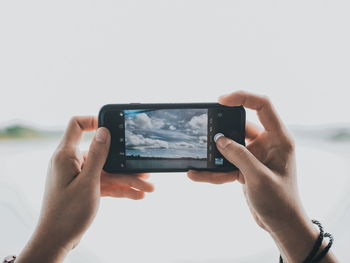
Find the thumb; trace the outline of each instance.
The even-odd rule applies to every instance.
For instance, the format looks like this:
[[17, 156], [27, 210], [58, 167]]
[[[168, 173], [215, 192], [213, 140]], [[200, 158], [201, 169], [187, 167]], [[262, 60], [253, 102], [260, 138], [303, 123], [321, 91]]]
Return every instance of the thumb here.
[[262, 170], [264, 166], [246, 147], [226, 137], [221, 133], [219, 133], [214, 136], [214, 140], [216, 143], [218, 149], [225, 158], [230, 162], [240, 169], [244, 176], [249, 177], [253, 177], [258, 175]]
[[102, 169], [107, 157], [110, 145], [110, 135], [108, 129], [102, 127], [97, 129], [96, 133], [90, 146], [88, 153], [88, 155], [83, 167], [82, 172], [85, 176], [90, 177], [95, 177], [100, 175]]

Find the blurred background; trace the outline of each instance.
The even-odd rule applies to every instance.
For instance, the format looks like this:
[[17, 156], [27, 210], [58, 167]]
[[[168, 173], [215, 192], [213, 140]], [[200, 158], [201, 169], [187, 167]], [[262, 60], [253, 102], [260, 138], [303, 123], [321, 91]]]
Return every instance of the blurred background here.
[[[3, 237], [0, 243], [0, 256], [19, 253], [33, 230], [39, 213], [48, 162], [70, 117], [74, 115], [96, 115], [102, 105], [109, 103], [146, 102], [215, 102], [218, 96], [241, 89], [269, 96], [296, 139], [300, 191], [309, 216], [320, 220], [335, 237], [334, 250], [342, 262], [350, 262], [350, 256], [347, 250], [350, 242], [350, 197], [350, 117], [350, 62], [350, 2], [337, 0], [286, 1], [170, 0], [99, 0], [86, 1], [2, 0], [0, 4], [0, 231]], [[250, 215], [239, 184], [214, 185], [193, 183], [182, 173], [154, 174], [151, 179], [157, 190], [141, 201], [106, 198], [102, 200], [98, 216], [80, 244], [69, 256], [65, 262], [170, 262], [179, 263], [278, 262], [278, 251], [269, 235], [257, 226]], [[86, 150], [91, 137], [87, 136], [80, 146]], [[257, 121], [254, 112], [248, 112], [248, 120]]]

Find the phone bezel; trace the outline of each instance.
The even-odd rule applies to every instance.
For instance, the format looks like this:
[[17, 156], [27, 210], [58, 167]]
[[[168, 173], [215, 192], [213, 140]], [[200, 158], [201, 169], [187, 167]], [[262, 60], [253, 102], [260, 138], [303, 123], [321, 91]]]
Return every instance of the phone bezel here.
[[[241, 132], [243, 140], [240, 143], [245, 146], [245, 132], [246, 114], [245, 110], [243, 106], [227, 106], [216, 103], [209, 102], [209, 103], [145, 103], [114, 104], [108, 104], [103, 106], [100, 110], [98, 116], [98, 126], [108, 128], [105, 122], [105, 114], [110, 111], [126, 110], [135, 109], [198, 109], [205, 108], [205, 109], [222, 107], [223, 108], [233, 108], [237, 109], [240, 113], [241, 118], [240, 121]], [[109, 152], [104, 168], [105, 171], [111, 173], [139, 173], [150, 172], [154, 173], [173, 172], [186, 172], [194, 168], [175, 169], [165, 168], [153, 169], [155, 168], [147, 169], [133, 169], [113, 167], [113, 163], [108, 161], [111, 152]], [[232, 166], [228, 166], [212, 168], [196, 168], [195, 170], [203, 171], [224, 172], [232, 171], [237, 169], [233, 164]]]

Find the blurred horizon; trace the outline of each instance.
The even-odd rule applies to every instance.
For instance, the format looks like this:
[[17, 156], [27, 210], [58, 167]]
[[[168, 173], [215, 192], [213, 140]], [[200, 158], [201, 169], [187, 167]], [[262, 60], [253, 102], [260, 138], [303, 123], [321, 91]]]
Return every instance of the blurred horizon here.
[[[321, 138], [325, 140], [338, 141], [350, 141], [350, 122], [345, 124], [345, 123], [331, 124], [309, 125], [287, 125], [287, 128], [291, 131], [294, 136], [300, 137], [304, 137], [310, 139], [317, 139]], [[9, 139], [35, 138], [56, 137], [63, 135], [64, 127], [53, 127], [49, 128], [40, 126], [27, 122], [19, 120], [14, 120], [6, 124], [0, 125], [0, 140]], [[92, 132], [86, 133], [91, 134]]]

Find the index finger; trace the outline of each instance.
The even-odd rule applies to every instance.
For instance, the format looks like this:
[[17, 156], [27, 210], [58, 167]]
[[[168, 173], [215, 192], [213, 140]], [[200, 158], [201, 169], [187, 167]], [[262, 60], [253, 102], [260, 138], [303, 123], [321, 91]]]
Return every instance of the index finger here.
[[78, 145], [84, 131], [89, 131], [96, 130], [98, 127], [97, 118], [94, 116], [76, 116], [72, 118], [71, 118], [60, 145], [62, 147], [68, 147], [66, 146], [74, 147]]
[[239, 179], [239, 171], [221, 172], [203, 171], [189, 170], [187, 173], [188, 177], [192, 180], [196, 182], [203, 182], [215, 184], [222, 184], [232, 182]]
[[233, 93], [219, 98], [219, 103], [228, 106], [243, 106], [250, 109], [256, 110], [261, 123], [264, 127], [266, 131], [280, 131], [284, 126], [277, 113], [273, 106], [267, 97], [261, 96], [247, 92], [243, 91], [238, 91]]
[[144, 180], [139, 176], [143, 174], [113, 174], [103, 171], [101, 174], [101, 182], [103, 182], [103, 185], [112, 185], [114, 184], [118, 186], [119, 185], [135, 188], [135, 189], [147, 192], [153, 192], [154, 190], [154, 186], [150, 183]]

